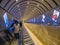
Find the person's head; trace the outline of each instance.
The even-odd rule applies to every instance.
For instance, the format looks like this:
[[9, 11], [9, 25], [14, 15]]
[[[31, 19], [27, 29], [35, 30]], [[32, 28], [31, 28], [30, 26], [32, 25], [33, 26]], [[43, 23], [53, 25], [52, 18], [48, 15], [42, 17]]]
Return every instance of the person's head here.
[[18, 23], [18, 21], [14, 19], [15, 20], [13, 20], [16, 25]]

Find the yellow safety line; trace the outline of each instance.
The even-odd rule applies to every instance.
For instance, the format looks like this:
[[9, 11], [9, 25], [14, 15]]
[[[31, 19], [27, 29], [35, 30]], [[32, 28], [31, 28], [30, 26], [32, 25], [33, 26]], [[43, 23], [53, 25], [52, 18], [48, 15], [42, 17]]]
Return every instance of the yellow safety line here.
[[26, 23], [23, 24], [26, 29], [31, 37], [35, 44], [36, 45], [43, 45], [42, 41], [41, 43], [40, 40], [38, 40], [36, 36], [29, 30], [31, 29], [28, 29], [26, 25], [24, 24]]

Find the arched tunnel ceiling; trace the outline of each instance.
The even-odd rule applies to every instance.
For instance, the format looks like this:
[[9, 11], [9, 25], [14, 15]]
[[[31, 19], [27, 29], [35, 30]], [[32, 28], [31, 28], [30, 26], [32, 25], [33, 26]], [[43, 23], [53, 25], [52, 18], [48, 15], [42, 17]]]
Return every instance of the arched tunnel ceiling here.
[[16, 0], [2, 0], [0, 4], [0, 6], [4, 9], [9, 12], [15, 17], [22, 20], [26, 20], [30, 18], [32, 18], [38, 15], [49, 11], [58, 6], [60, 6], [60, 0], [17, 0], [17, 3]]

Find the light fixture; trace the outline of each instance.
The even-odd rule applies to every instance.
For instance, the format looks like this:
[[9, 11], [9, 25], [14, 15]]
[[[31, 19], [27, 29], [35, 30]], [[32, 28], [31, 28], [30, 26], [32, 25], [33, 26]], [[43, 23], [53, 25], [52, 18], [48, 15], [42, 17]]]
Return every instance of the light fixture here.
[[51, 23], [46, 23], [49, 25]]
[[18, 0], [15, 1], [18, 2]]
[[54, 21], [57, 22], [57, 20]]
[[3, 17], [5, 22], [6, 27], [8, 27], [9, 23], [7, 13], [4, 13]]
[[43, 13], [42, 18], [45, 19], [45, 15]]
[[45, 15], [43, 13], [42, 18], [42, 22], [45, 22]]
[[43, 1], [45, 0], [41, 0]]
[[45, 22], [44, 18], [43, 20], [42, 18], [42, 22]]

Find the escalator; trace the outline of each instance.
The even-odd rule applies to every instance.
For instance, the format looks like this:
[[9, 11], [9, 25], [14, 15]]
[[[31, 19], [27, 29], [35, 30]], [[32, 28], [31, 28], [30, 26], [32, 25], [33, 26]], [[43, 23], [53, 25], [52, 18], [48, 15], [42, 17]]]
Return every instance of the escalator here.
[[22, 33], [23, 31], [23, 39], [24, 45], [34, 45], [34, 43], [26, 30], [23, 28]]
[[22, 30], [21, 30], [19, 39], [15, 40], [14, 39], [10, 45], [35, 45], [33, 41], [28, 33], [24, 27], [22, 27]]

